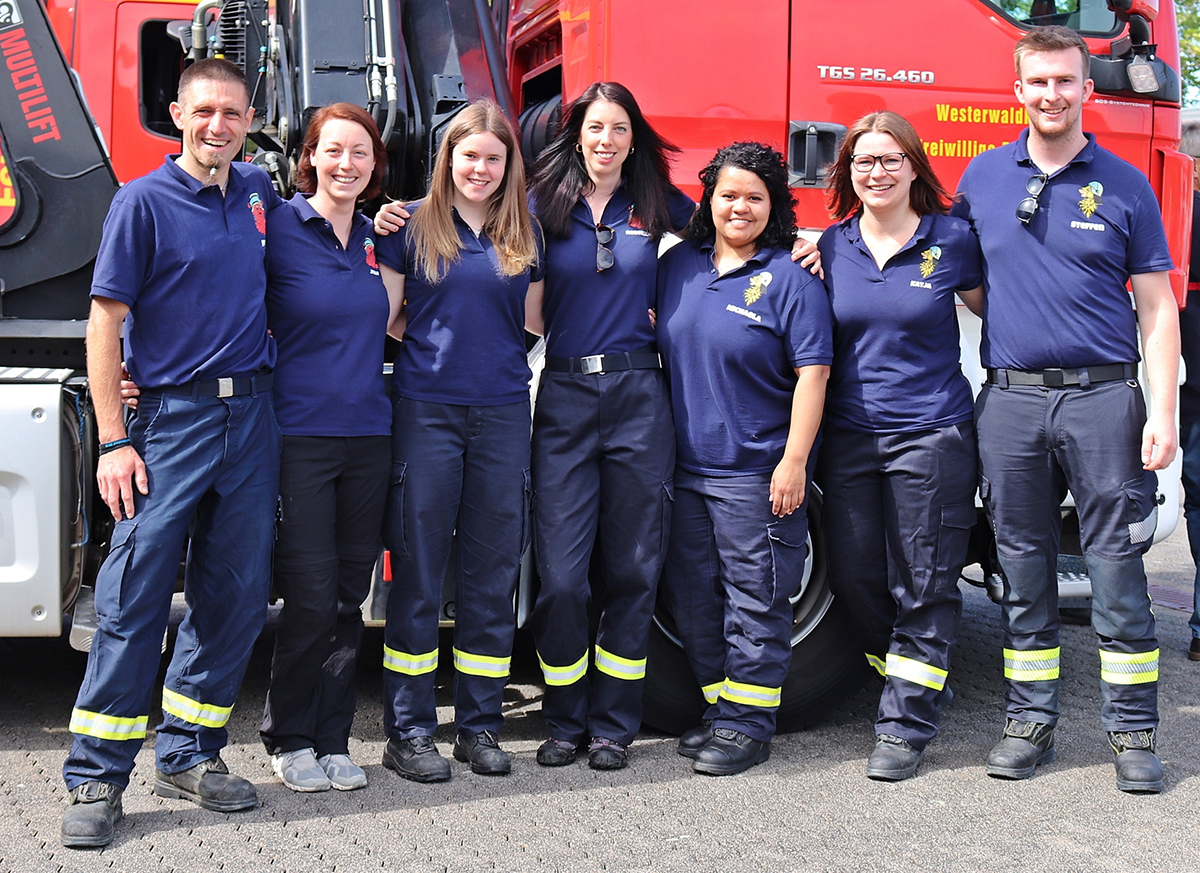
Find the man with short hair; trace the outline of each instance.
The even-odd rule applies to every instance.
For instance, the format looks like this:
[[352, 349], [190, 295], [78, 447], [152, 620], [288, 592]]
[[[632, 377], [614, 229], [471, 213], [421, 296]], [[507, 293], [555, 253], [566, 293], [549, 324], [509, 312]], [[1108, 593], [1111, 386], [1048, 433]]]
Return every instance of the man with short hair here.
[[[1060, 504], [1068, 488], [1074, 497], [1093, 596], [1093, 625], [1098, 636], [1103, 700], [1101, 720], [1114, 752], [1118, 789], [1152, 793], [1162, 789], [1162, 766], [1156, 754], [1158, 651], [1142, 559], [1156, 525], [1155, 471], [1168, 466], [1176, 451], [1174, 416], [1179, 340], [1177, 309], [1167, 275], [1172, 266], [1157, 202], [1144, 174], [1101, 147], [1081, 127], [1082, 108], [1093, 92], [1087, 46], [1074, 30], [1053, 26], [1031, 30], [1015, 45], [1016, 95], [1029, 113], [1029, 126], [1017, 141], [975, 157], [964, 174], [954, 212], [971, 222], [984, 252], [985, 308], [981, 355], [988, 376], [977, 402], [981, 496], [991, 521], [1004, 580], [1002, 600], [1007, 719], [1003, 737], [987, 757], [988, 775], [1021, 780], [1054, 758], [1054, 729], [1058, 719], [1059, 627], [1056, 576], [1060, 529]], [[1153, 405], [1147, 418], [1138, 372], [1138, 328]], [[1132, 285], [1136, 314], [1131, 307], [1126, 282]]]
[[1187, 304], [1180, 314], [1181, 347], [1186, 380], [1180, 388], [1179, 405], [1180, 448], [1182, 458], [1182, 482], [1184, 489], [1184, 508], [1190, 550], [1197, 569], [1194, 585], [1194, 611], [1189, 623], [1192, 637], [1188, 656], [1191, 661], [1200, 661], [1200, 234], [1196, 231], [1200, 220], [1200, 123], [1191, 123], [1183, 128], [1179, 150], [1194, 158], [1193, 177], [1193, 223]]
[[[74, 744], [62, 771], [71, 796], [61, 826], [61, 842], [70, 847], [107, 846], [122, 814], [121, 798], [146, 733], [154, 683], [181, 555], [188, 544], [185, 587], [188, 603], [162, 690], [163, 721], [157, 728], [155, 794], [192, 801], [210, 810], [233, 811], [258, 805], [254, 785], [229, 773], [219, 754], [227, 741], [226, 724], [266, 611], [280, 450], [270, 388], [276, 348], [265, 327], [265, 215], [277, 198], [264, 171], [236, 160], [253, 113], [241, 69], [223, 60], [202, 60], [185, 70], [171, 114], [183, 137], [183, 151], [153, 172], [125, 186], [112, 202], [96, 263], [87, 333], [88, 373], [101, 443], [97, 474], [100, 493], [116, 520], [108, 555], [95, 582], [98, 626], [70, 724]], [[122, 321], [125, 327], [124, 359], [141, 392], [138, 407], [126, 425], [120, 399]]]

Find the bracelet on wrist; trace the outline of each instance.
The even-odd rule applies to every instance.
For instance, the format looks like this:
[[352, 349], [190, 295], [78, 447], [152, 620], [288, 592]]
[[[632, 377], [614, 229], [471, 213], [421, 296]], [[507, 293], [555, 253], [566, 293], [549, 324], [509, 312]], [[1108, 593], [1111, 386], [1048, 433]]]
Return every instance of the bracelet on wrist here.
[[103, 455], [132, 444], [132, 440], [127, 437], [121, 439], [101, 444], [99, 448], [99, 455]]

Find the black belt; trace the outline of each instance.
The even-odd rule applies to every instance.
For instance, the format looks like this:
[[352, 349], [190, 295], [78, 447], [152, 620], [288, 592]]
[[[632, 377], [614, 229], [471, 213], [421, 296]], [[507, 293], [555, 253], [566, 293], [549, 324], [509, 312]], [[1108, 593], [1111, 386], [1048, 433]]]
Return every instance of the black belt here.
[[636, 369], [661, 369], [661, 356], [655, 352], [628, 352], [594, 355], [578, 358], [546, 357], [545, 368], [552, 371], [587, 374], [598, 374]]
[[1079, 386], [1085, 388], [1092, 384], [1137, 379], [1138, 365], [1133, 363], [1102, 365], [1070, 369], [1053, 368], [1041, 370], [987, 369], [986, 382], [1004, 387], [1011, 385], [1049, 387]]
[[162, 393], [195, 397], [212, 397], [225, 398], [234, 396], [263, 393], [270, 390], [273, 384], [273, 372], [267, 368], [253, 375], [242, 377], [231, 377], [191, 382], [176, 386], [166, 386], [156, 389]]

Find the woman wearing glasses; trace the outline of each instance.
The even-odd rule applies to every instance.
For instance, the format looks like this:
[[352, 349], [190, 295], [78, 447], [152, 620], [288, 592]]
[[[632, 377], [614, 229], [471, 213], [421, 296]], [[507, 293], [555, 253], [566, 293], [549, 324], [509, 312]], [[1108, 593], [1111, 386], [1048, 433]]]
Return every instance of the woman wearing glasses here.
[[845, 599], [863, 634], [867, 659], [885, 678], [876, 724], [877, 742], [866, 767], [870, 778], [894, 781], [914, 776], [950, 695], [946, 680], [961, 613], [961, 597], [957, 585], [975, 518], [976, 450], [971, 389], [960, 368], [956, 296], [978, 315], [982, 308], [980, 246], [964, 221], [947, 216], [949, 198], [933, 172], [914, 128], [898, 114], [881, 110], [859, 119], [847, 133], [830, 174], [829, 207], [837, 223], [825, 231], [819, 244], [834, 322], [834, 360], [826, 399], [824, 441], [816, 478], [823, 491], [823, 519], [830, 575], [835, 592]]
[[789, 252], [797, 228], [784, 159], [777, 151], [756, 143], [737, 143], [721, 150], [701, 173], [704, 191], [699, 209], [683, 233], [686, 240], [663, 255], [658, 270], [657, 334], [669, 380], [678, 450], [672, 530], [661, 586], [695, 676], [709, 704], [704, 724], [681, 736], [678, 753], [694, 759], [693, 770], [712, 775], [733, 775], [767, 759], [791, 651], [792, 608], [789, 599], [799, 587], [806, 558], [806, 491], [832, 353], [829, 304], [819, 280], [792, 264]]
[[[547, 358], [538, 391], [533, 430], [534, 550], [541, 584], [531, 621], [546, 684], [543, 709], [550, 735], [538, 750], [537, 761], [544, 766], [567, 766], [585, 746], [592, 769], [618, 769], [627, 765], [627, 748], [639, 729], [647, 642], [669, 522], [675, 437], [649, 310], [654, 304], [656, 259], [661, 235], [684, 227], [694, 211], [694, 203], [670, 183], [668, 159], [677, 149], [662, 139], [647, 122], [630, 92], [618, 83], [597, 82], [566, 110], [559, 136], [538, 159], [531, 182], [531, 196], [546, 237], [545, 298], [529, 300], [528, 329], [545, 334]], [[589, 601], [594, 596], [598, 622], [594, 655], [589, 657]], [[603, 578], [589, 580], [589, 569], [602, 567]]]

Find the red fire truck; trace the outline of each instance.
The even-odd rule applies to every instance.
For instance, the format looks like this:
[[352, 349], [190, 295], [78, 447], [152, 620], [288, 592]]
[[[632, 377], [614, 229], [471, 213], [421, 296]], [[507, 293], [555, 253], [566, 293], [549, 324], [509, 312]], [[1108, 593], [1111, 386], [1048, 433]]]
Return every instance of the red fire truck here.
[[[387, 188], [393, 198], [422, 195], [429, 159], [443, 125], [470, 99], [490, 95], [519, 120], [527, 159], [552, 137], [562, 106], [595, 80], [617, 80], [630, 87], [658, 130], [684, 150], [675, 168], [675, 182], [696, 195], [696, 173], [719, 146], [743, 138], [772, 143], [786, 153], [802, 226], [816, 233], [829, 223], [824, 206], [826, 168], [847, 125], [869, 110], [893, 109], [913, 121], [942, 180], [952, 188], [972, 156], [1014, 139], [1028, 121], [1013, 93], [1012, 45], [1027, 27], [1054, 23], [1079, 30], [1091, 49], [1096, 95], [1085, 109], [1084, 126], [1106, 146], [1145, 172], [1158, 194], [1175, 262], [1173, 288], [1184, 299], [1191, 218], [1191, 160], [1179, 153], [1180, 91], [1177, 21], [1171, 0], [862, 0], [851, 4], [801, 0], [510, 0], [290, 0], [0, 0], [0, 135], [0, 298], [0, 635], [58, 635], [82, 588], [86, 592], [106, 544], [108, 521], [94, 493], [95, 440], [84, 375], [82, 340], [90, 272], [103, 216], [117, 184], [149, 171], [179, 144], [167, 110], [187, 59], [219, 54], [245, 67], [257, 110], [249, 151], [284, 187], [310, 112], [336, 99], [358, 102], [375, 114], [391, 153]], [[813, 515], [809, 563], [794, 595], [793, 670], [785, 686], [780, 726], [792, 727], [863, 668], [863, 660], [825, 577], [819, 516]], [[647, 675], [647, 722], [668, 729], [688, 725], [701, 701], [665, 612], [657, 616]], [[1159, 540], [1176, 526], [1178, 467], [1160, 478]], [[967, 375], [978, 379], [978, 322], [962, 318]], [[1059, 567], [1063, 593], [1085, 594], [1088, 583], [1068, 554]], [[986, 578], [992, 573], [984, 524], [974, 546]], [[518, 595], [523, 617], [537, 586], [528, 572]], [[1064, 550], [1070, 551], [1072, 509], [1065, 505]], [[453, 615], [453, 590], [446, 590], [443, 617]]]

